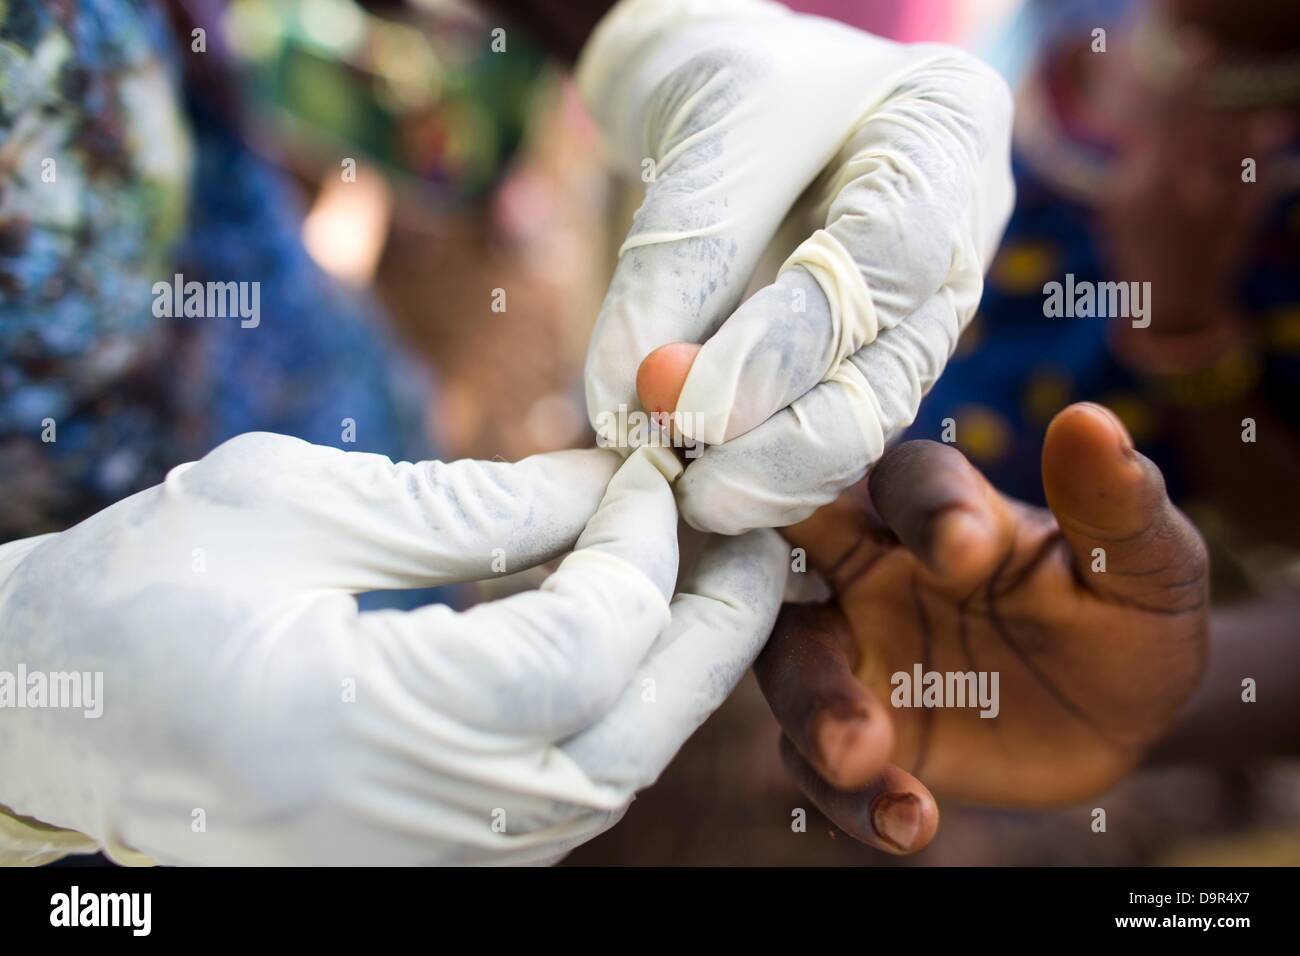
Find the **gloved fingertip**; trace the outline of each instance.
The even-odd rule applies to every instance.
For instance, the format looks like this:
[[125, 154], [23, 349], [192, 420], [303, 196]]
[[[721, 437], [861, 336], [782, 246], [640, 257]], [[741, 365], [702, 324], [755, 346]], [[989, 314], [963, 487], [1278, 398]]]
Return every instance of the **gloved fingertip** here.
[[643, 446], [635, 453], [645, 457], [648, 462], [662, 475], [669, 484], [674, 483], [684, 470], [684, 466], [671, 448], [660, 446]]
[[763, 526], [744, 512], [743, 506], [734, 507], [714, 497], [700, 494], [679, 494], [678, 503], [680, 516], [691, 527], [700, 532], [723, 535], [728, 537], [737, 536]]

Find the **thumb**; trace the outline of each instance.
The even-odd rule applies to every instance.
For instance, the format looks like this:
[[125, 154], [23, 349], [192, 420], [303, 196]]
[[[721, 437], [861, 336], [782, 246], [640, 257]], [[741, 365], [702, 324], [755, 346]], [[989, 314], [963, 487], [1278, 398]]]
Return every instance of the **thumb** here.
[[1208, 600], [1208, 563], [1205, 546], [1198, 532], [1168, 498], [1163, 477], [1156, 465], [1136, 450], [1125, 428], [1111, 411], [1093, 403], [1079, 403], [1066, 408], [1049, 424], [1041, 462], [1046, 500], [1073, 552], [1081, 580], [1094, 591], [1108, 599], [1163, 613], [1190, 610]]

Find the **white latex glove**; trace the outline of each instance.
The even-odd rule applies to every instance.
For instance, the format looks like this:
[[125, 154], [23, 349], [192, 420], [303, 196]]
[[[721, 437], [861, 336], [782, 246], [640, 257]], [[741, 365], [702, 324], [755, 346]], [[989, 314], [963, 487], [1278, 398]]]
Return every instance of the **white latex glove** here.
[[[393, 463], [381, 456], [344, 452], [270, 434], [248, 434], [172, 471], [164, 483], [116, 504], [72, 529], [0, 547], [0, 673], [102, 672], [102, 716], [51, 707], [0, 710], [0, 802], [13, 814], [86, 835], [121, 860], [200, 864], [530, 862], [554, 859], [616, 821], [637, 789], [651, 783], [690, 733], [723, 700], [758, 652], [776, 617], [788, 551], [772, 533], [714, 541], [669, 604], [678, 570], [677, 517], [664, 469], [676, 463], [646, 449], [625, 460], [601, 450], [554, 453], [519, 462]], [[577, 545], [540, 589], [458, 613], [442, 606], [358, 614], [353, 592], [438, 585], [490, 576], [494, 561], [515, 572], [564, 552]], [[38, 860], [84, 845], [8, 816], [0, 827], [0, 858]]]
[[[863, 476], [892, 435], [909, 424], [978, 305], [985, 270], [1012, 208], [1013, 188], [1009, 165], [1011, 97], [994, 71], [961, 51], [937, 45], [900, 45], [763, 0], [621, 0], [599, 25], [579, 62], [578, 86], [626, 171], [654, 175], [625, 243], [590, 346], [586, 369], [588, 411], [602, 444], [624, 448], [629, 441], [618, 408], [637, 409], [635, 371], [646, 354], [670, 341], [705, 342], [677, 403], [676, 429], [708, 446], [676, 486], [683, 517], [697, 528], [735, 534], [754, 527], [780, 527], [801, 520]], [[736, 308], [761, 259], [784, 263], [776, 280]]]

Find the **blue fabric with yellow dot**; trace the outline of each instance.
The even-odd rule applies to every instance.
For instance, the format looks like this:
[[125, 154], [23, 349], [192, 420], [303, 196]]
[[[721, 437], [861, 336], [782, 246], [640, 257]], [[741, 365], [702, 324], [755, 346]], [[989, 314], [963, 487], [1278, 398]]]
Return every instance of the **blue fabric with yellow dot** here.
[[[1071, 402], [1088, 400], [1106, 404], [1121, 416], [1140, 449], [1161, 467], [1174, 497], [1192, 491], [1162, 426], [1160, 409], [1144, 394], [1144, 386], [1113, 358], [1107, 343], [1107, 318], [1045, 318], [1043, 285], [1073, 272], [1076, 282], [1109, 280], [1100, 258], [1094, 210], [1064, 196], [1020, 157], [1014, 158], [1017, 200], [1005, 237], [989, 272], [980, 308], [942, 376], [924, 402], [907, 437], [952, 441], [1004, 492], [1030, 502], [1043, 503], [1040, 466], [1043, 435], [1053, 415]], [[1262, 225], [1237, 295], [1242, 310], [1258, 322], [1263, 364], [1259, 390], [1284, 419], [1300, 428], [1300, 193], [1292, 192], [1277, 204]]]

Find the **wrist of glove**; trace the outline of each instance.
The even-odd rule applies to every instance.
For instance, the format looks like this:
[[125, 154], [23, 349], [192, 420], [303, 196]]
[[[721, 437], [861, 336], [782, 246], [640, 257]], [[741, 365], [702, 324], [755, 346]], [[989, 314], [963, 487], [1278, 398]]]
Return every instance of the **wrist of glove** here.
[[619, 431], [618, 409], [639, 407], [634, 385], [637, 366], [654, 348], [677, 341], [705, 343], [681, 392], [672, 422], [678, 435], [709, 445], [676, 485], [683, 517], [696, 528], [731, 533], [798, 521], [860, 478], [895, 433], [909, 424], [978, 304], [984, 272], [1010, 211], [1013, 193], [1009, 164], [1010, 96], [1002, 80], [968, 54], [938, 45], [901, 45], [761, 0], [622, 0], [599, 26], [579, 64], [579, 86], [622, 167], [649, 180], [592, 337], [586, 371], [588, 410], [603, 444], [626, 447], [635, 439]]

